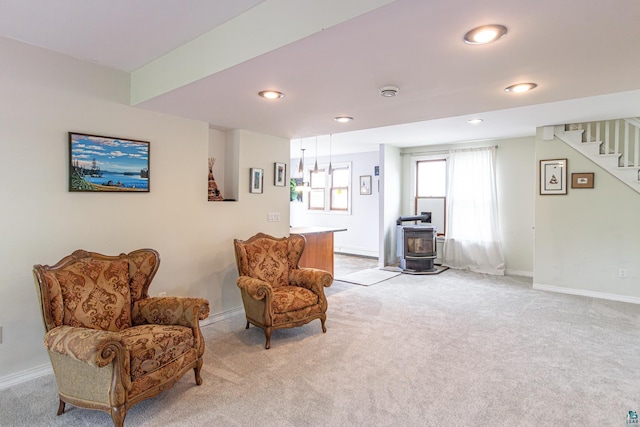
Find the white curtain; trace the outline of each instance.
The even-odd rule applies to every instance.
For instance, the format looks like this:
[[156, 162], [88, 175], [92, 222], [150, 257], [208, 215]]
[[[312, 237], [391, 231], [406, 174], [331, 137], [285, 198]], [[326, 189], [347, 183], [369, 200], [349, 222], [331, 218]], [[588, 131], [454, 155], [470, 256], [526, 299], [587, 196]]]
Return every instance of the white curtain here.
[[448, 163], [448, 181], [446, 213], [447, 217], [445, 238], [443, 250], [443, 265], [454, 268], [504, 276], [504, 258], [499, 227], [495, 170], [496, 147], [472, 149], [451, 150]]

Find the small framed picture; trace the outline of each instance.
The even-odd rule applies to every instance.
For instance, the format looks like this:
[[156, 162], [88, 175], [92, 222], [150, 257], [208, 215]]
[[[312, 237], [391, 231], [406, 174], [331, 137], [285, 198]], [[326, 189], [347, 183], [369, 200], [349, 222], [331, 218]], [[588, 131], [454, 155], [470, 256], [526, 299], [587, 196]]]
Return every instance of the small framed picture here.
[[552, 160], [540, 160], [540, 195], [567, 195], [567, 159], [554, 159]]
[[262, 168], [250, 168], [250, 193], [263, 193], [263, 178], [264, 172]]
[[372, 194], [372, 179], [371, 175], [368, 175], [364, 176], [360, 176], [360, 194], [363, 195], [368, 195]]
[[572, 173], [571, 176], [572, 179], [571, 188], [594, 188], [594, 173]]
[[285, 186], [286, 182], [286, 164], [284, 163], [274, 163], [274, 185], [282, 187]]

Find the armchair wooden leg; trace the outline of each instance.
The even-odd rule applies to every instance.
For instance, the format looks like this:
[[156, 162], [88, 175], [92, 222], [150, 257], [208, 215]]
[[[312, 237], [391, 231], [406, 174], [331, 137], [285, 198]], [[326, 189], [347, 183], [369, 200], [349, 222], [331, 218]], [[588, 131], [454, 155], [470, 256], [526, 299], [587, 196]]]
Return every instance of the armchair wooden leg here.
[[320, 318], [321, 322], [322, 329], [323, 333], [326, 333], [326, 325], [325, 327], [326, 316], [324, 316]]
[[65, 402], [61, 399], [59, 399], [59, 406], [57, 414], [58, 416], [63, 414], [65, 409]]
[[197, 385], [201, 385], [203, 382], [200, 372], [203, 365], [203, 360], [200, 356], [200, 358], [198, 358], [196, 366], [194, 367], [195, 379]]
[[111, 415], [114, 425], [114, 427], [123, 427], [124, 423], [124, 420], [126, 416], [127, 410], [125, 405], [115, 407], [111, 407]]
[[265, 332], [266, 340], [265, 349], [269, 349], [270, 347], [270, 341], [272, 330], [270, 327], [266, 327], [265, 329], [264, 327], [264, 334]]
[[247, 321], [246, 326], [245, 330], [246, 329], [249, 329], [250, 323], [251, 322]]

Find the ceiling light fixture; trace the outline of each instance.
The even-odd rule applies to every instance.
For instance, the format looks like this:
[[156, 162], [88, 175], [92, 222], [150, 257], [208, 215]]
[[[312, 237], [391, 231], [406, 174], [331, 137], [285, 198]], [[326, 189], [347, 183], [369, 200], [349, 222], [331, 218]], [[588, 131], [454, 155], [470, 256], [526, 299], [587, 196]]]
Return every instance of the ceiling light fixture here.
[[298, 172], [302, 178], [305, 175], [303, 174], [304, 170], [304, 153], [305, 149], [302, 146], [302, 137], [300, 140], [301, 152], [301, 156], [300, 161], [298, 167]]
[[341, 123], [346, 123], [350, 122], [354, 120], [353, 117], [343, 116], [339, 116], [334, 118], [335, 121]]
[[498, 40], [504, 37], [507, 33], [507, 29], [505, 26], [497, 24], [492, 24], [478, 27], [473, 29], [469, 31], [465, 34], [464, 39], [465, 43], [474, 45], [481, 44], [487, 44]]
[[399, 91], [399, 88], [394, 86], [385, 86], [379, 89], [380, 93], [381, 96], [386, 97], [392, 97], [396, 96]]
[[316, 135], [315, 142], [315, 147], [316, 145], [315, 154], [315, 162], [313, 171], [316, 172], [318, 172], [318, 164], [317, 160], [318, 154], [318, 148], [317, 137]]
[[512, 85], [509, 86], [505, 88], [505, 92], [516, 93], [520, 93], [532, 90], [536, 88], [538, 84], [529, 82], [530, 83], [520, 83]]
[[332, 151], [332, 134], [330, 134], [330, 138], [329, 153], [329, 162], [328, 171], [328, 175], [332, 175], [333, 169], [331, 160], [332, 154], [331, 149]]
[[473, 118], [475, 119], [471, 119], [467, 120], [468, 123], [474, 125], [479, 124], [483, 122], [483, 119], [479, 118]]
[[281, 92], [273, 90], [265, 90], [259, 92], [258, 95], [266, 99], [273, 100], [279, 99], [284, 97], [284, 94]]

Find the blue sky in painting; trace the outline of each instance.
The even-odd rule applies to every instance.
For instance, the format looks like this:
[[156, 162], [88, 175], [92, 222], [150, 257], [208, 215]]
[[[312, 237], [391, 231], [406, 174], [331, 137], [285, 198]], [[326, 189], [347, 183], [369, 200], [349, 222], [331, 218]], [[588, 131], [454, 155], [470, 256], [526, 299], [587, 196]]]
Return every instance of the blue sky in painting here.
[[94, 159], [102, 171], [119, 172], [140, 172], [141, 169], [148, 168], [149, 150], [149, 144], [145, 142], [141, 142], [128, 140], [79, 134], [71, 134], [71, 154], [73, 164], [77, 162], [80, 166], [90, 169]]

